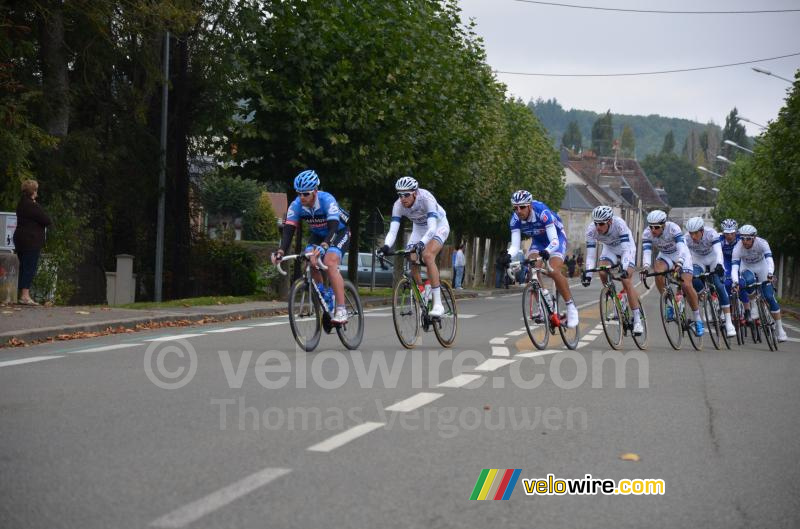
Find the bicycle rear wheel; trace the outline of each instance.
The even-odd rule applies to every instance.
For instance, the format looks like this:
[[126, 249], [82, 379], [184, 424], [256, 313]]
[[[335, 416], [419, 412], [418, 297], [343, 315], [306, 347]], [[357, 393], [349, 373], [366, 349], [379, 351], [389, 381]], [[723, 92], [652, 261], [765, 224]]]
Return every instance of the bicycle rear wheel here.
[[528, 282], [523, 292], [522, 299], [522, 306], [523, 318], [527, 332], [534, 346], [540, 350], [546, 348], [549, 340], [549, 327], [547, 311], [544, 302], [543, 296], [540, 295], [541, 289]]
[[616, 302], [616, 294], [608, 287], [604, 286], [601, 290], [599, 302], [600, 310], [600, 317], [605, 335], [610, 346], [614, 349], [620, 349], [623, 339], [623, 330], [622, 315]]
[[761, 329], [770, 351], [777, 351], [777, 344], [774, 329], [774, 324], [766, 301], [763, 297], [758, 300], [758, 309], [761, 326]]
[[344, 280], [345, 305], [348, 317], [347, 323], [340, 325], [336, 325], [336, 330], [342, 344], [348, 349], [353, 350], [358, 348], [363, 340], [364, 326], [364, 317], [362, 305], [357, 288], [348, 280]]
[[709, 289], [702, 302], [702, 312], [704, 316], [706, 324], [706, 329], [711, 339], [713, 345], [717, 350], [721, 349], [722, 341], [720, 329], [720, 324], [718, 316], [719, 312], [718, 302], [713, 294], [713, 290]]
[[290, 290], [288, 307], [290, 327], [295, 340], [301, 349], [308, 352], [314, 350], [320, 341], [321, 333], [321, 317], [322, 309], [315, 293], [305, 279], [301, 277], [294, 282]]
[[[683, 302], [679, 304], [681, 315], [681, 320], [685, 326], [685, 330], [689, 337], [690, 342], [695, 350], [699, 351], [702, 350], [703, 344], [703, 336], [698, 336], [696, 332], [696, 326], [694, 321], [687, 318], [685, 312], [687, 303], [685, 296]], [[701, 310], [701, 321], [703, 317]], [[705, 334], [708, 331], [704, 331]]]
[[742, 306], [737, 293], [733, 292], [731, 295], [731, 320], [736, 331], [736, 335], [735, 337], [737, 345], [743, 345], [744, 341], [743, 332], [743, 327], [741, 322], [742, 314]]
[[405, 276], [397, 284], [394, 289], [392, 302], [393, 320], [395, 330], [399, 340], [404, 347], [408, 349], [414, 348], [419, 338], [420, 330], [421, 310], [416, 296], [412, 289], [417, 289], [416, 285]]
[[457, 307], [453, 292], [450, 286], [447, 282], [441, 281], [440, 286], [441, 300], [445, 310], [444, 314], [440, 317], [433, 320], [433, 326], [434, 332], [440, 344], [444, 347], [451, 347], [456, 337], [457, 331]]
[[576, 349], [579, 339], [579, 324], [571, 328], [567, 326], [567, 321], [566, 310], [562, 312], [559, 307], [566, 307], [565, 303], [561, 297], [560, 293], [556, 292], [554, 308], [555, 313], [559, 315], [560, 324], [559, 325], [559, 332], [563, 342], [568, 349], [572, 350]]
[[[668, 340], [673, 349], [680, 350], [683, 332], [680, 316], [678, 312], [678, 305], [672, 288], [668, 286], [661, 295], [660, 300], [660, 308], [662, 324]], [[667, 310], [669, 307], [672, 311], [671, 318], [668, 318]]]
[[648, 334], [647, 321], [644, 309], [644, 306], [640, 299], [639, 305], [640, 319], [643, 329], [642, 334], [638, 336], [632, 333], [634, 342], [639, 349], [643, 350], [647, 349]]

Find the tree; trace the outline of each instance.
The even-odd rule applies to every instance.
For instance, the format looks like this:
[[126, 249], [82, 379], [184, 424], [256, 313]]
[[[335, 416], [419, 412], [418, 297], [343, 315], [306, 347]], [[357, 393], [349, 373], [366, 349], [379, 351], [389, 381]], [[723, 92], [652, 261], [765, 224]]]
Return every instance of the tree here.
[[[730, 140], [745, 148], [751, 147], [749, 138], [747, 136], [745, 127], [739, 122], [738, 111], [735, 106], [728, 115], [722, 133], [722, 142], [719, 147], [722, 155], [732, 160], [736, 159], [743, 151], [724, 143], [725, 140]], [[719, 166], [719, 168], [726, 172], [727, 167]]]
[[577, 121], [571, 121], [566, 131], [562, 137], [561, 146], [565, 147], [576, 153], [582, 151], [582, 136]]
[[695, 205], [701, 205], [707, 202], [707, 197], [699, 196], [696, 190], [700, 177], [694, 166], [674, 153], [666, 153], [657, 155], [648, 155], [641, 164], [650, 181], [655, 184], [661, 183], [668, 195], [668, 201], [671, 207], [683, 207]]
[[635, 140], [632, 128], [627, 123], [623, 129], [621, 137], [621, 152], [623, 157], [630, 158], [634, 157], [635, 153]]
[[591, 136], [591, 149], [599, 156], [610, 156], [613, 154], [612, 149], [614, 136], [612, 118], [610, 110], [596, 120], [592, 127]]
[[671, 130], [665, 135], [663, 144], [661, 150], [661, 154], [669, 154], [674, 153], [675, 143], [673, 132]]

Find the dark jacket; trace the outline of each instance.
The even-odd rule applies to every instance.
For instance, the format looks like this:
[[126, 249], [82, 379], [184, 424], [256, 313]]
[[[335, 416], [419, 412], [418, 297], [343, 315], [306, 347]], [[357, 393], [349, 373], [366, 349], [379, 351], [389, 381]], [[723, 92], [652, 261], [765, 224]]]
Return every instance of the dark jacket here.
[[23, 195], [19, 202], [16, 210], [17, 220], [17, 226], [13, 238], [15, 249], [19, 251], [39, 250], [44, 246], [45, 240], [45, 228], [51, 224], [51, 220], [39, 204], [34, 201], [30, 196]]

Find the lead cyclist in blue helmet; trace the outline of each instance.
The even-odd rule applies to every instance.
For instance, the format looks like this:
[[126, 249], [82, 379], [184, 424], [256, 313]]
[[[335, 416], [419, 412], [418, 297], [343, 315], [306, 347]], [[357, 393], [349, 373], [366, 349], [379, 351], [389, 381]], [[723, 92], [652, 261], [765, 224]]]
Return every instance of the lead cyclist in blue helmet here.
[[579, 313], [573, 301], [567, 280], [563, 275], [561, 271], [568, 244], [563, 224], [559, 216], [548, 208], [544, 203], [533, 200], [531, 193], [525, 190], [518, 190], [512, 194], [511, 203], [514, 209], [510, 220], [511, 240], [511, 245], [507, 252], [512, 258], [520, 252], [522, 234], [533, 238], [528, 254], [529, 258], [534, 255], [541, 257], [543, 261], [548, 262], [553, 271], [549, 275], [553, 280], [559, 293], [566, 302], [567, 314], [567, 327], [572, 328], [577, 327], [579, 323]]
[[317, 284], [322, 283], [322, 274], [316, 267], [319, 258], [328, 268], [328, 276], [335, 295], [336, 308], [331, 319], [333, 323], [341, 324], [347, 322], [347, 315], [344, 292], [344, 281], [338, 268], [344, 254], [349, 248], [350, 233], [347, 225], [349, 218], [348, 213], [340, 208], [335, 198], [329, 193], [319, 190], [320, 181], [316, 172], [310, 169], [299, 172], [294, 181], [294, 187], [298, 196], [289, 206], [280, 247], [272, 256], [272, 264], [277, 264], [288, 249], [295, 231], [304, 219], [309, 225], [312, 234], [305, 252], [312, 252], [311, 261], [314, 266], [312, 274]]
[[[733, 251], [740, 238], [738, 234], [738, 224], [736, 220], [732, 219], [724, 219], [721, 224], [722, 233], [720, 236], [720, 240], [724, 263], [725, 275], [725, 288], [729, 296], [733, 295], [731, 275], [732, 267], [732, 257]], [[739, 298], [742, 302], [744, 307], [744, 318], [749, 322], [751, 318], [749, 298], [746, 289], [739, 289]]]

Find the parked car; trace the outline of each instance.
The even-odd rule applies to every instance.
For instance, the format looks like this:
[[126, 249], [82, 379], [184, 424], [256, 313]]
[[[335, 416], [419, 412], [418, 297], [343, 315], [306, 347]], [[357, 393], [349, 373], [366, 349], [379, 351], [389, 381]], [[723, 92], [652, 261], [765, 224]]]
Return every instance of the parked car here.
[[[375, 286], [382, 287], [393, 287], [393, 264], [389, 261], [382, 263], [377, 257], [375, 260]], [[371, 284], [372, 264], [372, 254], [361, 251], [358, 255], [358, 284], [361, 286], [368, 286]], [[340, 268], [342, 275], [346, 276], [348, 272], [348, 263], [349, 255], [345, 253]]]

